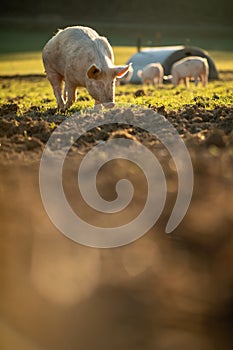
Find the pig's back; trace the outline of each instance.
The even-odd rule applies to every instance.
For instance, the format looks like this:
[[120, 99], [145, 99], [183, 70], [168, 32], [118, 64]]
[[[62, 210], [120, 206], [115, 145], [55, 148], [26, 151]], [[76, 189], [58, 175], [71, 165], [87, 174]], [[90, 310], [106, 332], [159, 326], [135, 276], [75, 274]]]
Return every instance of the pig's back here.
[[86, 27], [74, 26], [76, 27], [69, 27], [62, 30], [59, 30], [48, 42], [45, 46], [45, 47], [49, 47], [55, 49], [60, 49], [60, 50], [68, 48], [71, 46], [75, 47], [78, 44], [82, 44], [86, 45], [90, 44], [90, 42], [99, 36], [97, 32], [90, 28]]
[[48, 41], [43, 50], [42, 55], [45, 66], [49, 66], [57, 70], [62, 75], [67, 66], [73, 64], [74, 59], [81, 62], [83, 67], [91, 65], [94, 61], [98, 64], [104, 56], [108, 56], [112, 62], [113, 60], [113, 54], [112, 49], [106, 38], [102, 37], [94, 30], [88, 27], [74, 26], [58, 31], [58, 33]]

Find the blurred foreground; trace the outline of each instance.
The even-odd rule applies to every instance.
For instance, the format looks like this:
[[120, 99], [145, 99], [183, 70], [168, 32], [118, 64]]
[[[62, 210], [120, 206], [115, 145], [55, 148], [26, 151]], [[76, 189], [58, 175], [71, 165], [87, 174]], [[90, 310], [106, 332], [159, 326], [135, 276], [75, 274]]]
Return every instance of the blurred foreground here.
[[[2, 350], [75, 350], [122, 350], [135, 349], [179, 350], [183, 349], [196, 350], [231, 349], [233, 320], [233, 237], [232, 156], [223, 150], [216, 156], [205, 150], [193, 147], [190, 151], [194, 165], [195, 183], [193, 198], [188, 212], [180, 226], [170, 236], [163, 233], [175, 200], [177, 187], [177, 178], [172, 164], [162, 151], [157, 155], [165, 169], [168, 185], [168, 197], [163, 214], [153, 229], [140, 239], [129, 245], [114, 249], [97, 249], [85, 247], [73, 242], [61, 234], [48, 219], [41, 202], [38, 181], [39, 154], [32, 153], [29, 161], [16, 160], [1, 165], [0, 174], [1, 237], [0, 250], [1, 263], [0, 272], [1, 289], [0, 294], [0, 342]], [[133, 206], [128, 209], [135, 214], [143, 205], [145, 189], [141, 175], [123, 164], [117, 163], [102, 172], [98, 182], [102, 195], [111, 201], [116, 178], [123, 176], [133, 177], [136, 190]], [[98, 222], [99, 213], [86, 214], [86, 207], [76, 199], [80, 196], [74, 189], [77, 165], [81, 157], [75, 154], [67, 163], [64, 174], [65, 189], [70, 202], [81, 210], [83, 216]]]

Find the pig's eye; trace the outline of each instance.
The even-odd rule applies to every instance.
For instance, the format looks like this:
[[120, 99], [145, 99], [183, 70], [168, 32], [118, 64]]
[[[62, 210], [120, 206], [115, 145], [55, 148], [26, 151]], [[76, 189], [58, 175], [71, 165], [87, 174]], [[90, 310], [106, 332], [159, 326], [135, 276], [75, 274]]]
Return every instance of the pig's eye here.
[[94, 65], [92, 65], [89, 69], [87, 73], [88, 77], [91, 79], [97, 79], [101, 72], [101, 70], [97, 67]]

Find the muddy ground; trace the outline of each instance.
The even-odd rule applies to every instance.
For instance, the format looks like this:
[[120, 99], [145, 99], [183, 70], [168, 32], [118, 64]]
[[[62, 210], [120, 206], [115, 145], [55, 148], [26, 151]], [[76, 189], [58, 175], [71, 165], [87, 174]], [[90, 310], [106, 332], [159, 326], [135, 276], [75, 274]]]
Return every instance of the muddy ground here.
[[[232, 348], [233, 306], [233, 108], [219, 107], [208, 111], [197, 102], [178, 111], [166, 111], [162, 106], [157, 110], [172, 123], [186, 143], [192, 159], [194, 170], [194, 190], [192, 200], [185, 218], [172, 234], [166, 235], [164, 230], [176, 198], [177, 188], [177, 175], [169, 155], [155, 137], [142, 130], [129, 127], [120, 127], [114, 124], [89, 132], [80, 138], [72, 148], [65, 167], [63, 181], [66, 194], [75, 211], [80, 211], [85, 219], [90, 218], [96, 223], [107, 225], [109, 220], [104, 216], [102, 220], [98, 212], [91, 211], [82, 203], [78, 191], [74, 190], [75, 186], [77, 167], [85, 153], [99, 140], [122, 137], [139, 140], [153, 151], [164, 169], [168, 186], [166, 205], [159, 220], [145, 236], [129, 245], [113, 249], [98, 249], [86, 247], [73, 242], [60, 233], [50, 221], [42, 205], [39, 189], [38, 172], [40, 159], [44, 145], [53, 131], [66, 117], [51, 109], [42, 115], [35, 106], [22, 117], [17, 117], [18, 103], [3, 104], [0, 109], [0, 157], [1, 161], [0, 182], [0, 218], [1, 222], [0, 267], [1, 288], [0, 293], [0, 332], [1, 349], [6, 350], [66, 350], [126, 350], [130, 349], [183, 350], [223, 350]], [[119, 160], [101, 172], [98, 182], [102, 196], [110, 201], [115, 196], [114, 185], [119, 178], [128, 176], [135, 185], [136, 191], [133, 204], [128, 211], [128, 218], [140, 212], [145, 200], [145, 180], [140, 172]]]

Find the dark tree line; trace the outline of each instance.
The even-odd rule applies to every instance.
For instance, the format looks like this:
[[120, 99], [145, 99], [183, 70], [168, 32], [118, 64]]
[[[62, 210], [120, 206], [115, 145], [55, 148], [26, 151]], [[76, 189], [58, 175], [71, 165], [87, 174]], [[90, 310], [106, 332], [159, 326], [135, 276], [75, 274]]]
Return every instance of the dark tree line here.
[[197, 23], [229, 24], [233, 22], [233, 0], [139, 0], [45, 0], [39, 0], [35, 1], [29, 0], [2, 0], [1, 9], [1, 16], [41, 16], [58, 15], [64, 18], [72, 18], [99, 20], [105, 20], [109, 22], [124, 21], [135, 22], [139, 21], [143, 22], [162, 23], [174, 23], [178, 24]]

